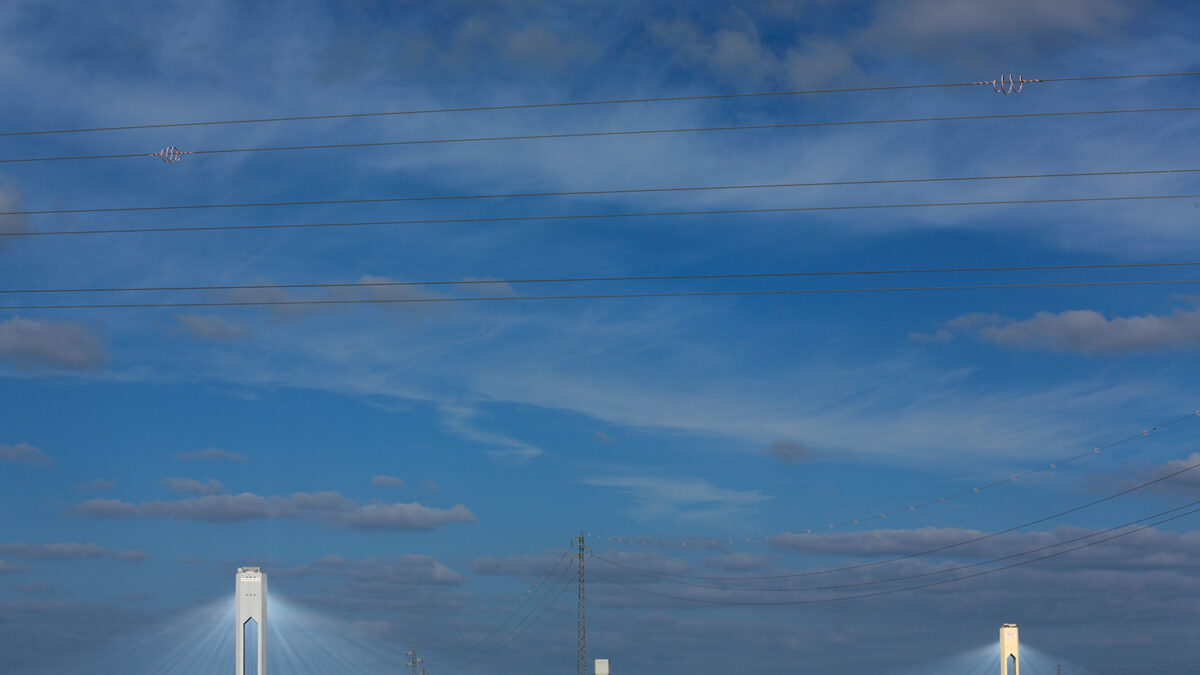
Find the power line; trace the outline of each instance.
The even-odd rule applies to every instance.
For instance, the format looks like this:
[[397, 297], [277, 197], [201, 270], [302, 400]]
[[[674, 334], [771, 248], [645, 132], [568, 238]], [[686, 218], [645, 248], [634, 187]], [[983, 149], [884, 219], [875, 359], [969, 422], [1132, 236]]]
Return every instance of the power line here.
[[594, 196], [607, 195], [791, 188], [933, 183], [1002, 180], [1085, 177], [1132, 176], [1195, 173], [1200, 172], [1200, 168], [1054, 173], [896, 179], [877, 179], [761, 184], [589, 190], [529, 192], [520, 193], [435, 196], [410, 196], [373, 198], [207, 204], [98, 208], [57, 209], [21, 211], [0, 211], [0, 215], [36, 215], [59, 214], [135, 212], [181, 210], [337, 205], [431, 201], [473, 200], [573, 196]]
[[429, 286], [464, 286], [563, 283], [730, 279], [777, 278], [960, 273], [1027, 271], [1068, 271], [1102, 269], [1137, 269], [1200, 266], [1200, 261], [1177, 262], [1020, 266], [902, 269], [847, 271], [815, 271], [801, 272], [620, 276], [503, 279], [486, 279], [474, 278], [458, 280], [416, 281], [343, 282], [298, 284], [255, 284], [83, 288], [34, 289], [0, 289], [0, 294], [93, 293], [186, 291], [363, 288]]
[[[683, 581], [668, 578], [593, 554], [594, 557], [610, 565], [661, 581], [687, 586], [713, 590], [747, 592], [768, 592], [773, 593], [841, 590], [894, 583], [948, 574], [966, 569], [970, 569], [1025, 556], [1093, 538], [1106, 533], [1129, 527], [1153, 518], [1190, 508], [1200, 506], [1200, 501], [1195, 501], [1157, 514], [1133, 520], [1118, 526], [1062, 540], [1038, 547], [985, 560], [919, 573], [873, 580], [820, 586], [794, 587], [743, 587], [721, 586]], [[1189, 468], [1198, 468], [1200, 464], [1196, 464]]]
[[868, 293], [1036, 288], [1107, 287], [1182, 284], [1198, 284], [1200, 279], [1160, 280], [974, 285], [860, 288], [804, 289], [741, 291], [689, 291], [685, 292], [528, 296], [503, 296], [373, 299], [237, 301], [195, 302], [79, 304], [0, 306], [0, 311], [11, 310], [119, 309], [152, 308], [225, 307], [390, 304], [418, 304], [474, 302], [574, 300], [703, 297]]
[[521, 608], [538, 593], [566, 557], [571, 552], [573, 547], [568, 547], [542, 576], [537, 583], [526, 590], [518, 601], [497, 614], [492, 620], [454, 638], [435, 642], [423, 641], [418, 641], [414, 644], [426, 648], [436, 648], [460, 642], [470, 636], [481, 632], [493, 621], [502, 617], [507, 616], [489, 635], [480, 640], [480, 644], [484, 643], [503, 628], [515, 615], [520, 613]]
[[389, 220], [375, 221], [345, 221], [337, 222], [166, 227], [128, 228], [89, 230], [63, 230], [0, 232], [0, 237], [18, 237], [171, 232], [270, 230], [306, 228], [331, 228], [391, 225], [489, 223], [502, 222], [530, 222], [560, 220], [582, 220], [713, 215], [734, 215], [780, 213], [825, 212], [945, 207], [985, 206], [1142, 201], [1190, 199], [1200, 198], [1200, 194], [1176, 194], [1172, 195], [1140, 195], [1128, 196], [949, 202], [909, 203], [768, 208], [592, 214], [577, 214], [467, 218]]
[[[865, 569], [944, 552], [964, 546], [977, 543], [1057, 519], [1119, 498], [1158, 484], [1200, 467], [1200, 463], [1195, 463], [1184, 468], [1092, 501], [1046, 516], [993, 532], [965, 539], [946, 545], [880, 560], [839, 567], [784, 574], [729, 577], [713, 576], [700, 576], [655, 572], [600, 558], [606, 562], [649, 576], [668, 577], [675, 579], [694, 579], [706, 581], [768, 581], [825, 575], [835, 573]], [[1176, 422], [1195, 417], [1197, 415], [1190, 415], [1177, 419]]]
[[[761, 601], [741, 601], [706, 599], [662, 593], [623, 583], [595, 572], [594, 575], [616, 585], [635, 591], [663, 598], [704, 604], [742, 606], [783, 606], [827, 603], [878, 597], [928, 588], [980, 577], [1050, 559], [1140, 532], [1144, 530], [1192, 515], [1200, 513], [1200, 507], [1174, 516], [1163, 518], [1155, 522], [1061, 551], [995, 568], [953, 578], [900, 588], [860, 594], [801, 600]], [[1157, 517], [1175, 510], [1171, 509], [1151, 517]], [[1120, 528], [1110, 528], [1109, 531]]]
[[[550, 585], [546, 587], [546, 591], [531, 607], [529, 612], [508, 629], [493, 645], [486, 645], [491, 639], [501, 633], [509, 622], [507, 620], [468, 650], [466, 654], [485, 649], [476, 659], [467, 661], [451, 667], [447, 670], [456, 670], [487, 657], [498, 649], [512, 640], [515, 635], [519, 635], [534, 616], [540, 616], [542, 612], [537, 611], [557, 600], [563, 590], [570, 585], [563, 582], [572, 568], [573, 563], [569, 562], [558, 574]], [[554, 588], [561, 584], [560, 592], [549, 599]], [[514, 614], [510, 619], [518, 616]]]
[[[557, 601], [570, 586], [569, 582], [563, 583], [566, 575], [572, 568], [569, 563], [563, 570], [548, 591], [543, 595], [542, 599], [526, 617], [520, 622], [503, 638], [485, 652], [470, 660], [446, 668], [444, 672], [452, 672], [457, 671], [486, 659], [510, 644], [541, 618]], [[558, 591], [551, 599], [550, 594], [555, 585], [560, 585]]]
[[1153, 108], [1050, 112], [1038, 113], [1010, 113], [986, 115], [968, 115], [910, 118], [762, 124], [660, 129], [577, 132], [479, 137], [403, 140], [285, 146], [208, 149], [184, 151], [172, 146], [153, 153], [129, 153], [0, 159], [0, 163], [16, 163], [158, 157], [172, 164], [184, 155], [210, 155], [239, 153], [360, 148], [509, 141], [653, 135], [687, 133], [845, 126], [1004, 119], [1045, 118], [1196, 111], [1199, 107], [1159, 107]]
[[[455, 113], [572, 107], [640, 103], [674, 102], [792, 96], [801, 95], [964, 87], [976, 87], [995, 83], [975, 81], [929, 84], [891, 85], [861, 87], [739, 93], [617, 99], [447, 108], [419, 109], [392, 111], [253, 118], [211, 121], [149, 124], [67, 129], [0, 132], [0, 136], [21, 136], [188, 127], [340, 119]], [[1026, 83], [1058, 83], [1088, 81], [1175, 77], [1196, 75], [1200, 72], [1182, 72], [1178, 73], [1164, 73], [1046, 78], [1022, 81]]]
[[[1070, 464], [1158, 432], [1200, 415], [1199, 410], [1163, 423], [1071, 456], [1038, 466], [1017, 474], [1012, 474], [975, 487], [880, 513], [870, 514], [828, 525], [830, 530], [911, 512], [976, 494]], [[817, 570], [795, 575], [744, 577], [723, 577], [684, 575], [680, 574], [671, 576], [707, 580], [774, 579], [839, 572], [906, 559], [912, 555], [846, 567]], [[704, 540], [676, 541], [666, 540], [666, 546], [678, 545], [683, 549], [690, 545], [694, 547], [715, 546], [722, 542], [717, 539], [709, 538]], [[626, 542], [647, 545], [661, 546], [664, 540], [641, 537], [610, 537], [606, 541]], [[737, 542], [767, 541], [787, 536], [787, 534], [755, 537], [737, 538]], [[946, 548], [937, 548], [913, 555], [925, 555], [941, 551]], [[1033, 521], [1011, 529], [1018, 529], [1043, 522]], [[948, 547], [950, 548], [977, 540], [972, 540]], [[806, 529], [805, 534], [812, 534], [813, 529]], [[731, 545], [736, 540], [725, 537]], [[1067, 515], [1077, 509], [1059, 515]]]

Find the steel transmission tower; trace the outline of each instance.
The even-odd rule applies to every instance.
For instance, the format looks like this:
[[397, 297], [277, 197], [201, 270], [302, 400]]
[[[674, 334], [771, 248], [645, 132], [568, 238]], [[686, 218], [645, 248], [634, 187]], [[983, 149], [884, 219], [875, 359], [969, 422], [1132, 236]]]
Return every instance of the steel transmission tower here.
[[417, 656], [417, 652], [415, 644], [414, 644], [411, 650], [406, 653], [411, 658], [407, 665], [409, 668], [412, 675], [424, 675], [424, 667], [419, 665], [424, 661]]
[[586, 634], [586, 608], [585, 585], [585, 552], [586, 548], [584, 532], [580, 532], [579, 536], [571, 541], [578, 542], [578, 550], [576, 555], [578, 567], [578, 598], [577, 675], [585, 675], [587, 659]]

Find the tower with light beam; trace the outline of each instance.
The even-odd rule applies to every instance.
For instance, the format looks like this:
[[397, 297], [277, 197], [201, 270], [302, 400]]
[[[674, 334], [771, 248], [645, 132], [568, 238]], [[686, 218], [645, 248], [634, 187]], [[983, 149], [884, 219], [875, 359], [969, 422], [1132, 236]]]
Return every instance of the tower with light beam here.
[[[237, 570], [235, 585], [236, 623], [236, 675], [267, 675], [267, 575], [258, 567], [241, 567]], [[247, 653], [247, 641], [251, 642], [251, 650]]]
[[1020, 675], [1020, 666], [1018, 626], [1013, 623], [1004, 623], [1000, 628], [1001, 675]]

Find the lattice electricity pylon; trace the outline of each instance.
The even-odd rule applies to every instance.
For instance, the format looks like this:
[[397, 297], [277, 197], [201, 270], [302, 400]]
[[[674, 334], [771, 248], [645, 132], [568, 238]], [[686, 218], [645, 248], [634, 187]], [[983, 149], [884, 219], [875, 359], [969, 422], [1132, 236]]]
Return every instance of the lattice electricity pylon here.
[[412, 648], [405, 654], [411, 657], [408, 664], [406, 664], [409, 668], [412, 675], [424, 675], [424, 667], [419, 665], [424, 661], [417, 656], [415, 643]]
[[579, 536], [571, 540], [579, 543], [576, 556], [578, 565], [578, 596], [577, 651], [577, 675], [585, 675], [585, 671], [587, 660], [586, 633], [586, 607], [585, 584], [585, 552], [588, 548], [585, 544], [585, 534], [581, 531]]

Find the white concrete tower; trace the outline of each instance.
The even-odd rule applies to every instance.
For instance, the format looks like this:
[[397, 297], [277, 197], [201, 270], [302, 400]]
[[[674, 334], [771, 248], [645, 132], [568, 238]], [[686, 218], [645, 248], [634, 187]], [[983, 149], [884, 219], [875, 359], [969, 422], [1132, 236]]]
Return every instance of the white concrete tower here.
[[[236, 675], [246, 675], [250, 673], [257, 675], [267, 675], [267, 575], [258, 567], [242, 567], [237, 570], [235, 586], [237, 627], [236, 628]], [[251, 639], [256, 643], [256, 654], [246, 655], [247, 632], [253, 631]], [[247, 663], [247, 655], [253, 660]]]
[[1001, 675], [1020, 675], [1020, 666], [1018, 626], [1012, 623], [1004, 623], [1000, 628]]

